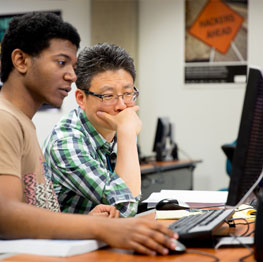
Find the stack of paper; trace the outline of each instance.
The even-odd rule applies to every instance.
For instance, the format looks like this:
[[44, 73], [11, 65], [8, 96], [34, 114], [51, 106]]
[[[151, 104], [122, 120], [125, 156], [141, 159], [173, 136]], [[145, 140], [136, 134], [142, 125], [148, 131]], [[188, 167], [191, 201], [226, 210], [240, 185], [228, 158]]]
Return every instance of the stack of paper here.
[[93, 251], [107, 245], [105, 243], [95, 240], [61, 240], [27, 239], [22, 239], [20, 240], [0, 240], [0, 253], [18, 253], [39, 255], [52, 256], [66, 257]]
[[156, 206], [157, 203], [163, 199], [169, 198], [179, 200], [188, 203], [193, 203], [215, 205], [225, 204], [227, 199], [228, 193], [227, 191], [208, 191], [188, 190], [161, 190], [160, 192], [152, 193], [149, 198], [143, 201], [143, 202], [148, 203], [148, 208], [152, 208]]

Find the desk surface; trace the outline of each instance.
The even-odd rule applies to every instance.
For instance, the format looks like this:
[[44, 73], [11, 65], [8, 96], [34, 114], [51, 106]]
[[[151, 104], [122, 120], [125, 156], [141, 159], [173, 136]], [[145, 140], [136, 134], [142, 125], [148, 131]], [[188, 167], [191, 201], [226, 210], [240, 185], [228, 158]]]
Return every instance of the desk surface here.
[[[49, 257], [30, 255], [17, 255], [3, 259], [2, 261], [30, 262], [69, 262], [81, 262], [85, 261], [100, 262], [112, 262], [116, 261], [121, 262], [141, 262], [145, 261], [149, 262], [162, 261], [172, 261], [181, 262], [185, 261], [190, 262], [198, 262], [196, 261], [209, 262], [214, 261], [214, 259], [210, 257], [197, 254], [186, 253], [182, 254], [162, 256], [156, 256], [152, 257], [134, 254], [132, 252], [124, 250], [119, 250], [108, 247], [92, 252], [80, 255], [65, 258], [53, 257]], [[250, 254], [249, 250], [245, 248], [220, 248], [216, 250], [211, 248], [188, 248], [187, 251], [201, 251], [209, 253], [217, 257], [220, 261], [227, 262], [233, 262], [238, 261], [241, 257]], [[235, 233], [239, 235], [243, 233], [247, 228], [244, 226], [237, 226]], [[174, 221], [169, 220], [161, 221], [160, 222], [166, 225], [168, 225]], [[248, 262], [255, 261], [252, 255], [244, 261]], [[154, 213], [145, 216], [150, 219], [154, 218]], [[227, 230], [226, 226], [222, 226], [221, 230]]]
[[152, 172], [154, 170], [160, 169], [160, 171], [162, 171], [172, 169], [177, 169], [189, 167], [195, 167], [197, 163], [201, 163], [203, 161], [199, 160], [194, 160], [188, 159], [190, 160], [176, 160], [159, 162], [157, 161], [152, 161], [140, 165], [141, 169], [142, 175], [145, 174]]

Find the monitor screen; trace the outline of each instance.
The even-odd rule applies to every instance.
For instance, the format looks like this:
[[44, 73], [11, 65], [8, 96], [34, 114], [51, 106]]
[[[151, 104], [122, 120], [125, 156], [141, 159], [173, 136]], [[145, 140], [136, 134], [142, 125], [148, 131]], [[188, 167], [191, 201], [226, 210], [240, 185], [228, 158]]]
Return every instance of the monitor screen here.
[[238, 206], [246, 200], [257, 186], [262, 178], [263, 156], [263, 79], [261, 70], [254, 68], [250, 68], [249, 71], [248, 78], [240, 124], [236, 147], [234, 153], [232, 164], [232, 170], [229, 187], [229, 191], [226, 205], [231, 207]]
[[153, 151], [156, 152], [156, 160], [159, 161], [168, 161], [174, 159], [178, 159], [177, 150], [177, 146], [173, 138], [174, 133], [173, 126], [168, 117], [160, 117], [162, 118], [158, 118], [155, 136], [153, 148]]

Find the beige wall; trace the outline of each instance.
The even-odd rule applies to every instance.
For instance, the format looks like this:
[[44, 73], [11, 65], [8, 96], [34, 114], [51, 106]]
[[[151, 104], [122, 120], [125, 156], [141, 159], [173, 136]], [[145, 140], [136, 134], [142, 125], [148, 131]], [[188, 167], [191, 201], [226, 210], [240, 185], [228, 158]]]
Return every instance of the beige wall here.
[[137, 51], [137, 33], [138, 11], [137, 12], [138, 4], [138, 0], [91, 0], [91, 44], [93, 45], [97, 43], [107, 42], [109, 43], [118, 45], [127, 50], [134, 60], [136, 65]]

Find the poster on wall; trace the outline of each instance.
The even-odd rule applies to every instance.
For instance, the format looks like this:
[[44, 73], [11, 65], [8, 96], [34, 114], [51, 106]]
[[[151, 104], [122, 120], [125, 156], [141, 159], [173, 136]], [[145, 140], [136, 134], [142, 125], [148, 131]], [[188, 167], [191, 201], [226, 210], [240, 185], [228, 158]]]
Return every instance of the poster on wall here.
[[248, 0], [185, 0], [185, 62], [184, 75], [186, 84], [195, 83], [245, 83], [247, 74], [247, 58], [248, 12]]

